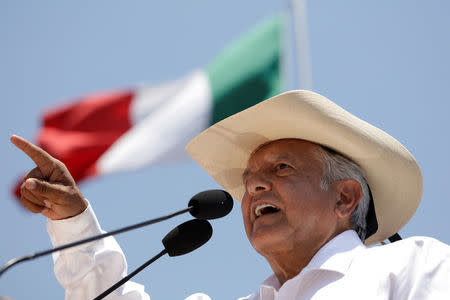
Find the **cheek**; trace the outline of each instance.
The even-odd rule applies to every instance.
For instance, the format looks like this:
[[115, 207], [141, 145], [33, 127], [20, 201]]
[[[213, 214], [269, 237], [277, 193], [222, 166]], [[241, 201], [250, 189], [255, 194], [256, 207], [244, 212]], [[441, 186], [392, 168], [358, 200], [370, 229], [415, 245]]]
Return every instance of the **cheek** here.
[[327, 192], [323, 191], [318, 188], [316, 189], [311, 187], [311, 183], [306, 184], [291, 184], [284, 189], [289, 192], [285, 193], [285, 195], [288, 200], [286, 203], [288, 212], [295, 212], [286, 214], [292, 219], [291, 221], [307, 220], [315, 224], [316, 220], [326, 216], [334, 212], [334, 207], [329, 199], [330, 197]]
[[250, 212], [250, 201], [248, 197], [245, 196], [248, 194], [245, 194], [242, 200], [241, 205], [241, 211], [243, 219], [245, 230], [247, 234], [248, 235], [251, 231]]

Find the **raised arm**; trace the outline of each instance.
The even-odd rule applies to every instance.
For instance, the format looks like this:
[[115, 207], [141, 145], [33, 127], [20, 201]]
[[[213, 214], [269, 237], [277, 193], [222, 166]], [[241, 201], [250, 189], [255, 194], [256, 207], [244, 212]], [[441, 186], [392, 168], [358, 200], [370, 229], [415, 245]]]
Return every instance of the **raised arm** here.
[[[18, 136], [11, 136], [11, 142], [32, 159], [36, 165], [25, 177], [21, 189], [21, 196], [20, 203], [33, 213], [40, 213], [47, 217], [47, 229], [54, 247], [103, 233], [94, 213], [81, 193], [71, 175], [64, 164], [50, 155], [41, 148]], [[107, 238], [58, 252], [53, 255], [55, 266], [54, 270], [57, 279], [66, 291], [65, 300], [92, 299], [98, 295], [127, 274], [127, 265], [125, 257], [120, 247], [112, 236]], [[144, 291], [144, 286], [129, 281], [110, 295], [108, 299], [127, 300], [138, 300], [151, 299]]]
[[[49, 218], [47, 222], [47, 228], [54, 247], [58, 246], [95, 235], [103, 232], [91, 208], [87, 209], [89, 204], [83, 197], [71, 175], [64, 164], [36, 145], [18, 136], [14, 135], [10, 137], [12, 143], [20, 149], [33, 160], [36, 165], [25, 177], [21, 189], [21, 204], [34, 213], [40, 213]], [[98, 295], [125, 276], [127, 272], [127, 265], [125, 257], [115, 239], [111, 236], [99, 241], [92, 242], [56, 253], [53, 257], [55, 264], [54, 270], [56, 277], [66, 291], [65, 300], [92, 299]], [[132, 282], [127, 282], [111, 294], [106, 299], [127, 300], [150, 300], [149, 295], [145, 293], [143, 285]], [[207, 295], [198, 293], [188, 297], [184, 300], [211, 300]]]

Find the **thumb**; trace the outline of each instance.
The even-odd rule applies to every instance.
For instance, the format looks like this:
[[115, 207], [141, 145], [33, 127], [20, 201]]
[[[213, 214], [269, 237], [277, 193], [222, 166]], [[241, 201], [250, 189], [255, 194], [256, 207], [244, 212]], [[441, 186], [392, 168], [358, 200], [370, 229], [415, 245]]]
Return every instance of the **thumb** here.
[[59, 197], [63, 195], [62, 186], [59, 184], [55, 184], [47, 182], [48, 181], [41, 180], [34, 178], [30, 178], [25, 181], [25, 188], [29, 190], [32, 193], [48, 199], [54, 199]]
[[[42, 201], [49, 210], [43, 212], [44, 215], [52, 219], [63, 219], [77, 215], [84, 211], [88, 206], [88, 204], [76, 186], [68, 186], [61, 184], [49, 182], [35, 178], [30, 178], [25, 181], [25, 189], [38, 199], [42, 199]], [[45, 203], [45, 199], [50, 202]]]

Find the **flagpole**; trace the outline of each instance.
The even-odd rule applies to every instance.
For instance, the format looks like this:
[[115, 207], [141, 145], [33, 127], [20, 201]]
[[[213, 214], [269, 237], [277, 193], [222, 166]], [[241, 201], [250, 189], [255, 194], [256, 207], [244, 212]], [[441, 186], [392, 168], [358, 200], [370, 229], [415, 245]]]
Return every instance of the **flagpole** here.
[[294, 45], [295, 52], [294, 56], [297, 63], [296, 73], [298, 78], [298, 88], [303, 89], [312, 90], [312, 80], [310, 59], [309, 50], [309, 43], [307, 27], [306, 4], [306, 0], [291, 0], [291, 10], [293, 21]]

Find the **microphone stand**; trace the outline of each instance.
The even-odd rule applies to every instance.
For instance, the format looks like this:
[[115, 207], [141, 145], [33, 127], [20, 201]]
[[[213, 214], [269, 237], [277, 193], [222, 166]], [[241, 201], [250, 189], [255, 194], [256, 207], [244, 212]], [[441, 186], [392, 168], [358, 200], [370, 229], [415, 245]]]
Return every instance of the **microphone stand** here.
[[189, 207], [175, 212], [171, 214], [153, 219], [129, 226], [116, 230], [84, 239], [79, 241], [74, 242], [54, 248], [34, 253], [17, 258], [12, 259], [5, 264], [0, 270], [0, 276], [8, 269], [17, 264], [21, 262], [33, 259], [59, 251], [63, 250], [67, 248], [73, 247], [99, 239], [131, 230], [149, 225], [163, 221], [192, 210], [195, 206], [189, 206]]
[[139, 267], [127, 276], [123, 278], [93, 300], [98, 300], [102, 299], [127, 281], [159, 258], [165, 254], [167, 254], [172, 257], [186, 254], [198, 248], [207, 242], [212, 235], [213, 230], [209, 222], [205, 220], [193, 219], [183, 223], [173, 229], [164, 237], [162, 241], [164, 248], [161, 252]]
[[94, 299], [94, 300], [98, 300], [102, 299], [112, 292], [134, 276], [145, 268], [152, 263], [168, 252], [165, 248], [158, 254], [146, 262], [131, 273], [119, 281]]

